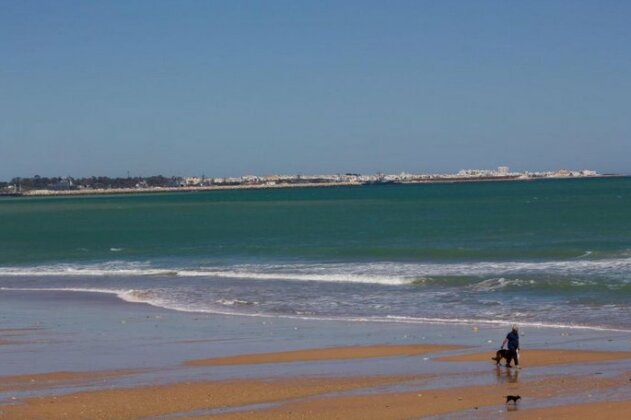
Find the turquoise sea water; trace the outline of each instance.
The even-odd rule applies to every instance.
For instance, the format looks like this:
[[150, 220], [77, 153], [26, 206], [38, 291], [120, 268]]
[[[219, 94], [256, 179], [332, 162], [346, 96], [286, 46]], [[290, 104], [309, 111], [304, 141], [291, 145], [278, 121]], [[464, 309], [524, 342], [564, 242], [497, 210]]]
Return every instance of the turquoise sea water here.
[[352, 187], [223, 191], [191, 193], [74, 197], [0, 198], [0, 290], [20, 289], [71, 290], [113, 293], [125, 300], [145, 302], [175, 310], [262, 316], [388, 322], [518, 322], [526, 324], [631, 330], [631, 178]]

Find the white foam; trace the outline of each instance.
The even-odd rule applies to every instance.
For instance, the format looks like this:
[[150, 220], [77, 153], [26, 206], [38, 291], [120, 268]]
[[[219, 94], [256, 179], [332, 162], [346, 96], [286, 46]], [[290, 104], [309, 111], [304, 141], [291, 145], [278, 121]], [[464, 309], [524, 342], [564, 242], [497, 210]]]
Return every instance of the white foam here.
[[515, 320], [481, 319], [396, 316], [392, 315], [379, 317], [361, 316], [311, 316], [244, 312], [230, 311], [217, 308], [185, 306], [169, 300], [156, 297], [152, 290], [116, 289], [81, 288], [14, 288], [0, 287], [0, 291], [5, 291], [62, 292], [98, 293], [114, 295], [124, 301], [132, 303], [142, 303], [165, 309], [181, 312], [194, 313], [205, 313], [219, 315], [308, 320], [317, 321], [336, 321], [349, 322], [423, 324], [450, 325], [469, 325], [508, 326], [517, 323], [522, 327], [560, 329], [581, 330], [608, 332], [619, 332], [630, 333], [631, 329], [617, 328], [606, 326], [556, 323]]
[[619, 258], [600, 260], [575, 260], [532, 262], [515, 262], [433, 263], [407, 263], [385, 262], [362, 263], [280, 264], [242, 264], [224, 268], [214, 267], [176, 270], [177, 277], [206, 277], [265, 280], [311, 281], [390, 285], [394, 286], [410, 284], [424, 278], [471, 276], [485, 276], [504, 277], [522, 274], [591, 275], [613, 275], [631, 273], [631, 258]]
[[324, 274], [297, 272], [266, 272], [242, 270], [224, 270], [220, 271], [216, 270], [182, 270], [177, 272], [177, 275], [183, 277], [209, 277], [234, 278], [256, 280], [281, 280], [304, 281], [336, 282], [393, 285], [409, 284], [412, 280], [410, 279], [391, 276], [367, 275], [360, 275], [341, 272], [330, 274]]
[[61, 264], [24, 267], [0, 267], [0, 276], [7, 277], [30, 276], [34, 277], [51, 276], [83, 276], [87, 277], [110, 276], [168, 276], [247, 279], [254, 280], [277, 280], [330, 282], [389, 285], [396, 286], [409, 284], [424, 278], [471, 276], [492, 276], [496, 278], [531, 274], [576, 275], [589, 276], [593, 275], [624, 276], [631, 274], [631, 257], [598, 260], [588, 259], [534, 262], [509, 261], [505, 262], [441, 263], [409, 263], [387, 262], [360, 263], [278, 264], [239, 264], [228, 267], [163, 267], [144, 262], [134, 262], [114, 261], [96, 264]]
[[84, 276], [88, 277], [111, 276], [143, 276], [170, 275], [175, 274], [173, 270], [157, 267], [153, 267], [148, 263], [136, 262], [110, 261], [105, 263], [93, 264], [65, 264], [45, 265], [26, 267], [0, 267], [0, 276], [11, 277], [23, 277], [30, 276], [34, 277], [70, 276]]
[[532, 280], [512, 279], [508, 279], [501, 277], [499, 278], [493, 278], [484, 280], [480, 282], [474, 284], [470, 286], [471, 289], [480, 292], [485, 292], [498, 290], [509, 287], [514, 286], [518, 287], [532, 285], [536, 284], [536, 281]]
[[242, 305], [258, 305], [258, 302], [252, 302], [244, 300], [236, 299], [220, 299], [214, 302], [227, 306]]

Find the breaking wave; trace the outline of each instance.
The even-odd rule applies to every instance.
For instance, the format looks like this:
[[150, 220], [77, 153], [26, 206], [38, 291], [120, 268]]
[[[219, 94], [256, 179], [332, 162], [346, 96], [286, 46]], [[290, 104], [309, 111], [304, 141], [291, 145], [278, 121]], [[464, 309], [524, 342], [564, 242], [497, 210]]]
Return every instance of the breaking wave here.
[[[0, 291], [62, 292], [91, 293], [113, 295], [126, 302], [133, 303], [142, 303], [161, 308], [180, 312], [213, 314], [218, 315], [294, 319], [320, 321], [334, 321], [402, 324], [421, 324], [490, 326], [505, 327], [511, 325], [513, 321], [494, 319], [454, 318], [403, 316], [390, 315], [382, 316], [324, 316], [308, 315], [274, 314], [258, 312], [241, 312], [234, 310], [226, 310], [219, 307], [199, 307], [174, 300], [166, 296], [160, 296], [160, 290], [110, 289], [88, 288], [52, 287], [32, 288], [18, 288], [0, 287]], [[524, 327], [581, 330], [630, 333], [631, 329], [616, 328], [607, 326], [528, 321], [519, 321], [520, 326]], [[225, 300], [216, 302], [222, 305], [230, 306], [239, 305], [255, 305], [255, 302]]]
[[113, 277], [120, 276], [124, 277], [145, 276], [219, 278], [253, 280], [277, 280], [376, 284], [397, 286], [411, 284], [452, 283], [456, 286], [460, 280], [464, 285], [471, 281], [462, 279], [473, 277], [490, 277], [499, 279], [511, 277], [512, 284], [527, 285], [528, 279], [516, 283], [512, 278], [516, 277], [526, 279], [530, 276], [605, 276], [626, 279], [631, 275], [631, 258], [626, 258], [564, 260], [560, 261], [526, 262], [510, 261], [502, 262], [440, 263], [400, 263], [396, 262], [350, 263], [323, 263], [311, 264], [303, 263], [281, 264], [238, 264], [227, 266], [193, 266], [175, 267], [145, 262], [110, 261], [105, 263], [85, 264], [57, 264], [53, 265], [0, 267], [0, 277], [13, 277], [26, 276], [35, 277], [54, 276]]

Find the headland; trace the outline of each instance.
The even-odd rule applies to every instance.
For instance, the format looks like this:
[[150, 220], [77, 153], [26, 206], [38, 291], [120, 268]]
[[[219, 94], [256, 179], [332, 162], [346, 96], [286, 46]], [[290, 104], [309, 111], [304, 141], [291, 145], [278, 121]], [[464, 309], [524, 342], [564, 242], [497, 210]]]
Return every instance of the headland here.
[[315, 175], [283, 175], [227, 177], [210, 178], [205, 176], [173, 177], [165, 177], [161, 176], [116, 178], [98, 177], [79, 178], [65, 177], [42, 178], [38, 176], [31, 178], [14, 178], [10, 182], [0, 186], [0, 196], [48, 196], [71, 195], [122, 194], [207, 191], [224, 190], [284, 188], [306, 188], [352, 186], [406, 184], [450, 183], [469, 182], [510, 181], [523, 181], [547, 179], [563, 179], [609, 177], [620, 176], [613, 174], [602, 174], [592, 170], [564, 170], [537, 172], [511, 172], [508, 167], [500, 167], [496, 170], [467, 169], [454, 173], [430, 173], [412, 174], [408, 173], [363, 175], [354, 173]]

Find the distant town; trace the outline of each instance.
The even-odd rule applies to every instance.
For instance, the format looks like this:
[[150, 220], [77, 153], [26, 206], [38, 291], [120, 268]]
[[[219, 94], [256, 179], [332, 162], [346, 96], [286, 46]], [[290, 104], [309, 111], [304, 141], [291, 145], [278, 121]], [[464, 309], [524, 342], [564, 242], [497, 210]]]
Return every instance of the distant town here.
[[423, 183], [491, 181], [528, 180], [551, 178], [575, 178], [604, 176], [593, 170], [563, 170], [542, 172], [514, 172], [504, 165], [493, 170], [483, 169], [463, 169], [456, 173], [440, 174], [436, 173], [420, 174], [403, 173], [397, 174], [383, 174], [365, 175], [353, 173], [320, 175], [271, 175], [265, 176], [249, 175], [237, 177], [216, 178], [203, 176], [181, 177], [165, 177], [160, 175], [148, 177], [85, 177], [81, 178], [65, 177], [43, 177], [36, 175], [29, 178], [15, 178], [8, 182], [0, 182], [0, 195], [9, 196], [33, 196], [56, 195], [101, 194], [144, 192], [195, 191], [225, 189], [342, 186], [351, 186], [389, 184], [414, 184]]

